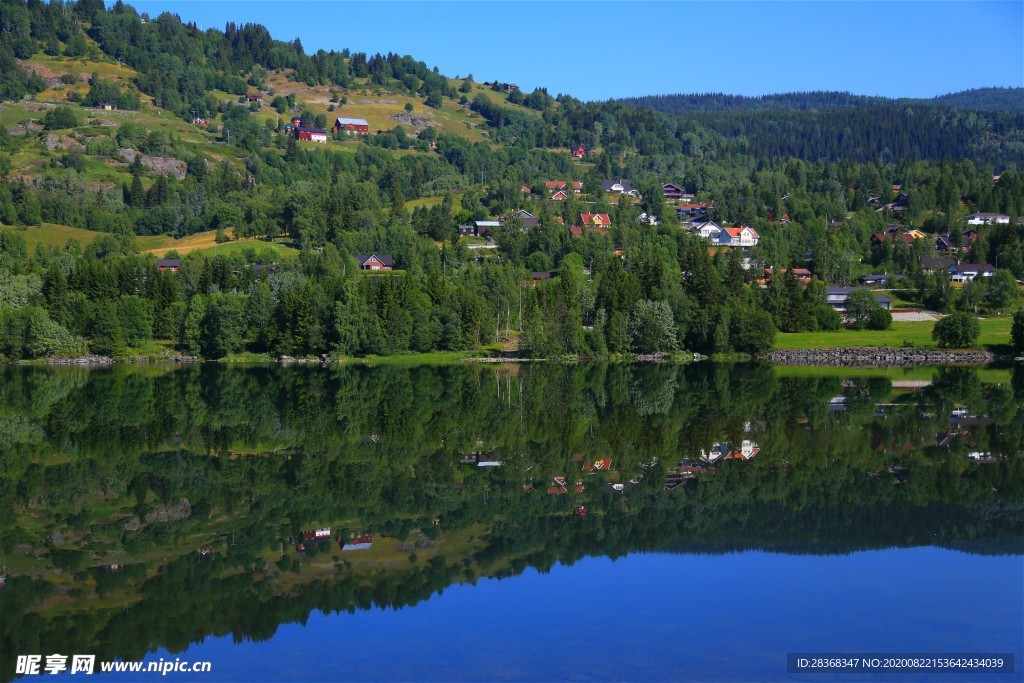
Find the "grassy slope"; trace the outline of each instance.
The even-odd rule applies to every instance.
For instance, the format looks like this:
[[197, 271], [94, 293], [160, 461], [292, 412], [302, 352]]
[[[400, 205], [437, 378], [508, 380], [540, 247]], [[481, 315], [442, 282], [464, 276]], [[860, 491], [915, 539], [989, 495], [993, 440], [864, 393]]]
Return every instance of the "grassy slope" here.
[[[878, 331], [868, 330], [856, 331], [846, 329], [834, 332], [778, 333], [775, 349], [835, 348], [884, 346], [895, 347], [903, 346], [905, 340], [911, 342], [918, 348], [938, 348], [937, 344], [931, 337], [934, 321], [925, 322], [894, 322], [890, 330]], [[1008, 316], [980, 319], [981, 333], [978, 346], [989, 348], [1004, 346], [1009, 343], [1012, 318]]]
[[[304, 83], [289, 81], [287, 70], [271, 73], [266, 82], [273, 87], [276, 95], [294, 94], [300, 109], [307, 108], [317, 114], [324, 114], [331, 126], [337, 117], [360, 118], [367, 119], [370, 131], [393, 129], [398, 124], [390, 118], [393, 114], [404, 113], [406, 103], [414, 105], [412, 114], [427, 117], [438, 132], [458, 135], [472, 142], [485, 141], [485, 124], [482, 118], [457, 102], [444, 98], [440, 110], [424, 106], [422, 97], [391, 93], [376, 86], [364, 84], [347, 91], [333, 87], [339, 99], [344, 95], [349, 103], [337, 106], [333, 112], [329, 111], [332, 87], [327, 86], [309, 86]], [[509, 104], [506, 96], [474, 83], [471, 93], [464, 94], [471, 101], [478, 93], [486, 93], [492, 100], [512, 109], [538, 116], [539, 113], [522, 106]], [[276, 121], [279, 116], [274, 109], [264, 105], [256, 115], [259, 119]], [[408, 133], [416, 130], [412, 125], [402, 124]], [[462, 82], [450, 79], [450, 83], [457, 88]], [[286, 119], [292, 115], [287, 112], [279, 118]], [[331, 146], [353, 143], [332, 143]]]
[[34, 252], [37, 246], [62, 248], [71, 239], [77, 240], [83, 247], [97, 238], [101, 234], [96, 232], [57, 224], [44, 223], [40, 226], [22, 229], [10, 228], [3, 228], [17, 233], [25, 240], [29, 253]]
[[[10, 127], [29, 121], [39, 123], [47, 111], [56, 105], [66, 104], [76, 109], [84, 119], [77, 130], [85, 136], [113, 135], [121, 124], [132, 121], [152, 130], [171, 131], [192, 152], [201, 152], [215, 162], [226, 159], [233, 164], [241, 164], [237, 150], [219, 143], [215, 132], [198, 127], [154, 106], [151, 98], [143, 95], [141, 111], [100, 111], [84, 108], [66, 100], [73, 91], [83, 96], [89, 89], [86, 80], [43, 91], [30, 100], [5, 104], [0, 112], [0, 125]], [[328, 86], [310, 87], [303, 83], [289, 81], [285, 72], [273, 72], [267, 82], [280, 94], [295, 93], [300, 109], [309, 108], [333, 121], [336, 116], [366, 118], [372, 130], [393, 128], [396, 124], [389, 116], [403, 111], [406, 103], [412, 103], [416, 115], [426, 116], [439, 132], [455, 134], [475, 143], [486, 139], [483, 121], [479, 116], [453, 101], [445, 99], [440, 110], [426, 107], [420, 98], [390, 92], [365, 84], [348, 91], [334, 89], [338, 96], [346, 96], [350, 103], [329, 113], [331, 90]], [[54, 57], [38, 53], [25, 63], [45, 78], [73, 74], [85, 79], [95, 72], [104, 79], [125, 86], [137, 76], [135, 71], [102, 54], [90, 40], [88, 55], [80, 58]], [[195, 251], [235, 252], [250, 248], [273, 250], [281, 259], [295, 255], [290, 247], [282, 244], [252, 241], [215, 245], [212, 231], [180, 240], [167, 237], [139, 237], [137, 243], [140, 251], [161, 256], [171, 249], [183, 254]], [[14, 176], [41, 177], [53, 159], [60, 159], [63, 149], [48, 150], [39, 142], [32, 140], [10, 155]], [[86, 156], [85, 181], [92, 187], [101, 188], [131, 182], [126, 165], [107, 156]], [[98, 237], [96, 233], [60, 225], [44, 224], [22, 232], [32, 250], [38, 244], [61, 247], [72, 237], [84, 245]], [[508, 104], [506, 96], [475, 84], [466, 96], [471, 99], [481, 92], [505, 106], [533, 115], [539, 114], [519, 105]], [[332, 142], [327, 145], [329, 149], [354, 153], [360, 143], [356, 141]], [[254, 115], [261, 120], [277, 120], [278, 113], [265, 105]], [[418, 200], [425, 206], [440, 202], [440, 197]], [[228, 93], [214, 93], [226, 100], [236, 98]], [[54, 131], [63, 139], [70, 131]], [[457, 88], [462, 81], [453, 79], [449, 82]], [[143, 181], [146, 186], [153, 182], [151, 178]], [[420, 154], [410, 151], [397, 154]]]

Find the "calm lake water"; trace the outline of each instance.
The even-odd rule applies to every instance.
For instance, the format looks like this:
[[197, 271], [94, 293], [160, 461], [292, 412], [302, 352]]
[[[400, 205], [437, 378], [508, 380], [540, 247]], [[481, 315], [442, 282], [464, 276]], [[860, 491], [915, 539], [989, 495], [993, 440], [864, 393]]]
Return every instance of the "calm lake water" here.
[[[695, 366], [335, 367], [152, 367], [103, 370], [12, 368], [0, 369], [0, 576], [0, 680], [13, 679], [18, 655], [95, 654], [98, 660], [210, 661], [211, 673], [94, 674], [98, 679], [218, 681], [881, 680], [1024, 680], [1024, 373], [1019, 369], [819, 370], [700, 364]], [[1014, 674], [789, 674], [785, 662], [789, 652], [894, 653], [1014, 653]], [[66, 672], [45, 679], [79, 680]]]

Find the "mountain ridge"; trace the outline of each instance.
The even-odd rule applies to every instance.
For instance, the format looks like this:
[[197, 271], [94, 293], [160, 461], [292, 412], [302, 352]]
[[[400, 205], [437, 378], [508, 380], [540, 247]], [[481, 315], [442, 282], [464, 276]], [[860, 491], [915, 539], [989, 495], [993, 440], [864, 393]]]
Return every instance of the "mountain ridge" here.
[[755, 96], [735, 95], [723, 93], [678, 93], [617, 98], [613, 101], [641, 108], [675, 114], [694, 111], [711, 112], [784, 110], [798, 111], [829, 110], [856, 107], [887, 106], [932, 106], [963, 110], [1024, 112], [1024, 88], [1006, 87], [980, 87], [940, 95], [930, 98], [889, 97], [870, 95], [856, 95], [847, 91], [796, 91]]

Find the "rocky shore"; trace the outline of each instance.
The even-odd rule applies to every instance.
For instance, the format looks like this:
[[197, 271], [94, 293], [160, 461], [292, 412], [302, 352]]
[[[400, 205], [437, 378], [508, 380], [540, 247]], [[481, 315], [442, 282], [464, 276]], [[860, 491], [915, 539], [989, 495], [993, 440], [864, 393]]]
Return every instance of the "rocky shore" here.
[[989, 351], [971, 350], [928, 350], [908, 348], [883, 348], [796, 349], [773, 351], [767, 355], [767, 360], [776, 365], [859, 367], [928, 366], [937, 365], [987, 365], [1003, 358]]
[[47, 365], [56, 366], [85, 365], [89, 366], [110, 365], [114, 364], [114, 359], [108, 356], [92, 355], [86, 355], [78, 357], [50, 357], [47, 361]]

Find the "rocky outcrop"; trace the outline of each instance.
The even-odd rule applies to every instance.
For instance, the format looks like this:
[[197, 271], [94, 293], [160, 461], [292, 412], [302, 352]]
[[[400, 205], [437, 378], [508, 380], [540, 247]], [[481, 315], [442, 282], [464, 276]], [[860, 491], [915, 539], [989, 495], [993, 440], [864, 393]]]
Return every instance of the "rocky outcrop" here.
[[987, 351], [973, 350], [930, 350], [907, 348], [881, 348], [800, 349], [777, 350], [768, 354], [767, 359], [773, 364], [784, 365], [855, 367], [877, 367], [935, 365], [986, 365], [1001, 359], [995, 354]]
[[191, 514], [190, 502], [187, 498], [183, 498], [176, 504], [158, 505], [150, 512], [146, 515], [145, 520], [146, 523], [178, 521], [188, 518]]
[[[183, 161], [170, 157], [147, 156], [143, 154], [141, 157], [141, 164], [148, 170], [159, 175], [173, 176], [180, 180], [184, 179], [187, 174], [187, 164]], [[135, 150], [130, 148], [119, 148], [118, 155], [129, 163], [133, 162], [139, 153]]]
[[113, 358], [107, 356], [93, 355], [87, 355], [78, 357], [61, 357], [55, 356], [48, 359], [47, 364], [52, 366], [63, 365], [110, 365], [114, 363]]
[[431, 125], [431, 120], [424, 116], [404, 112], [392, 115], [390, 118], [400, 124], [412, 125], [417, 128], [424, 128]]

